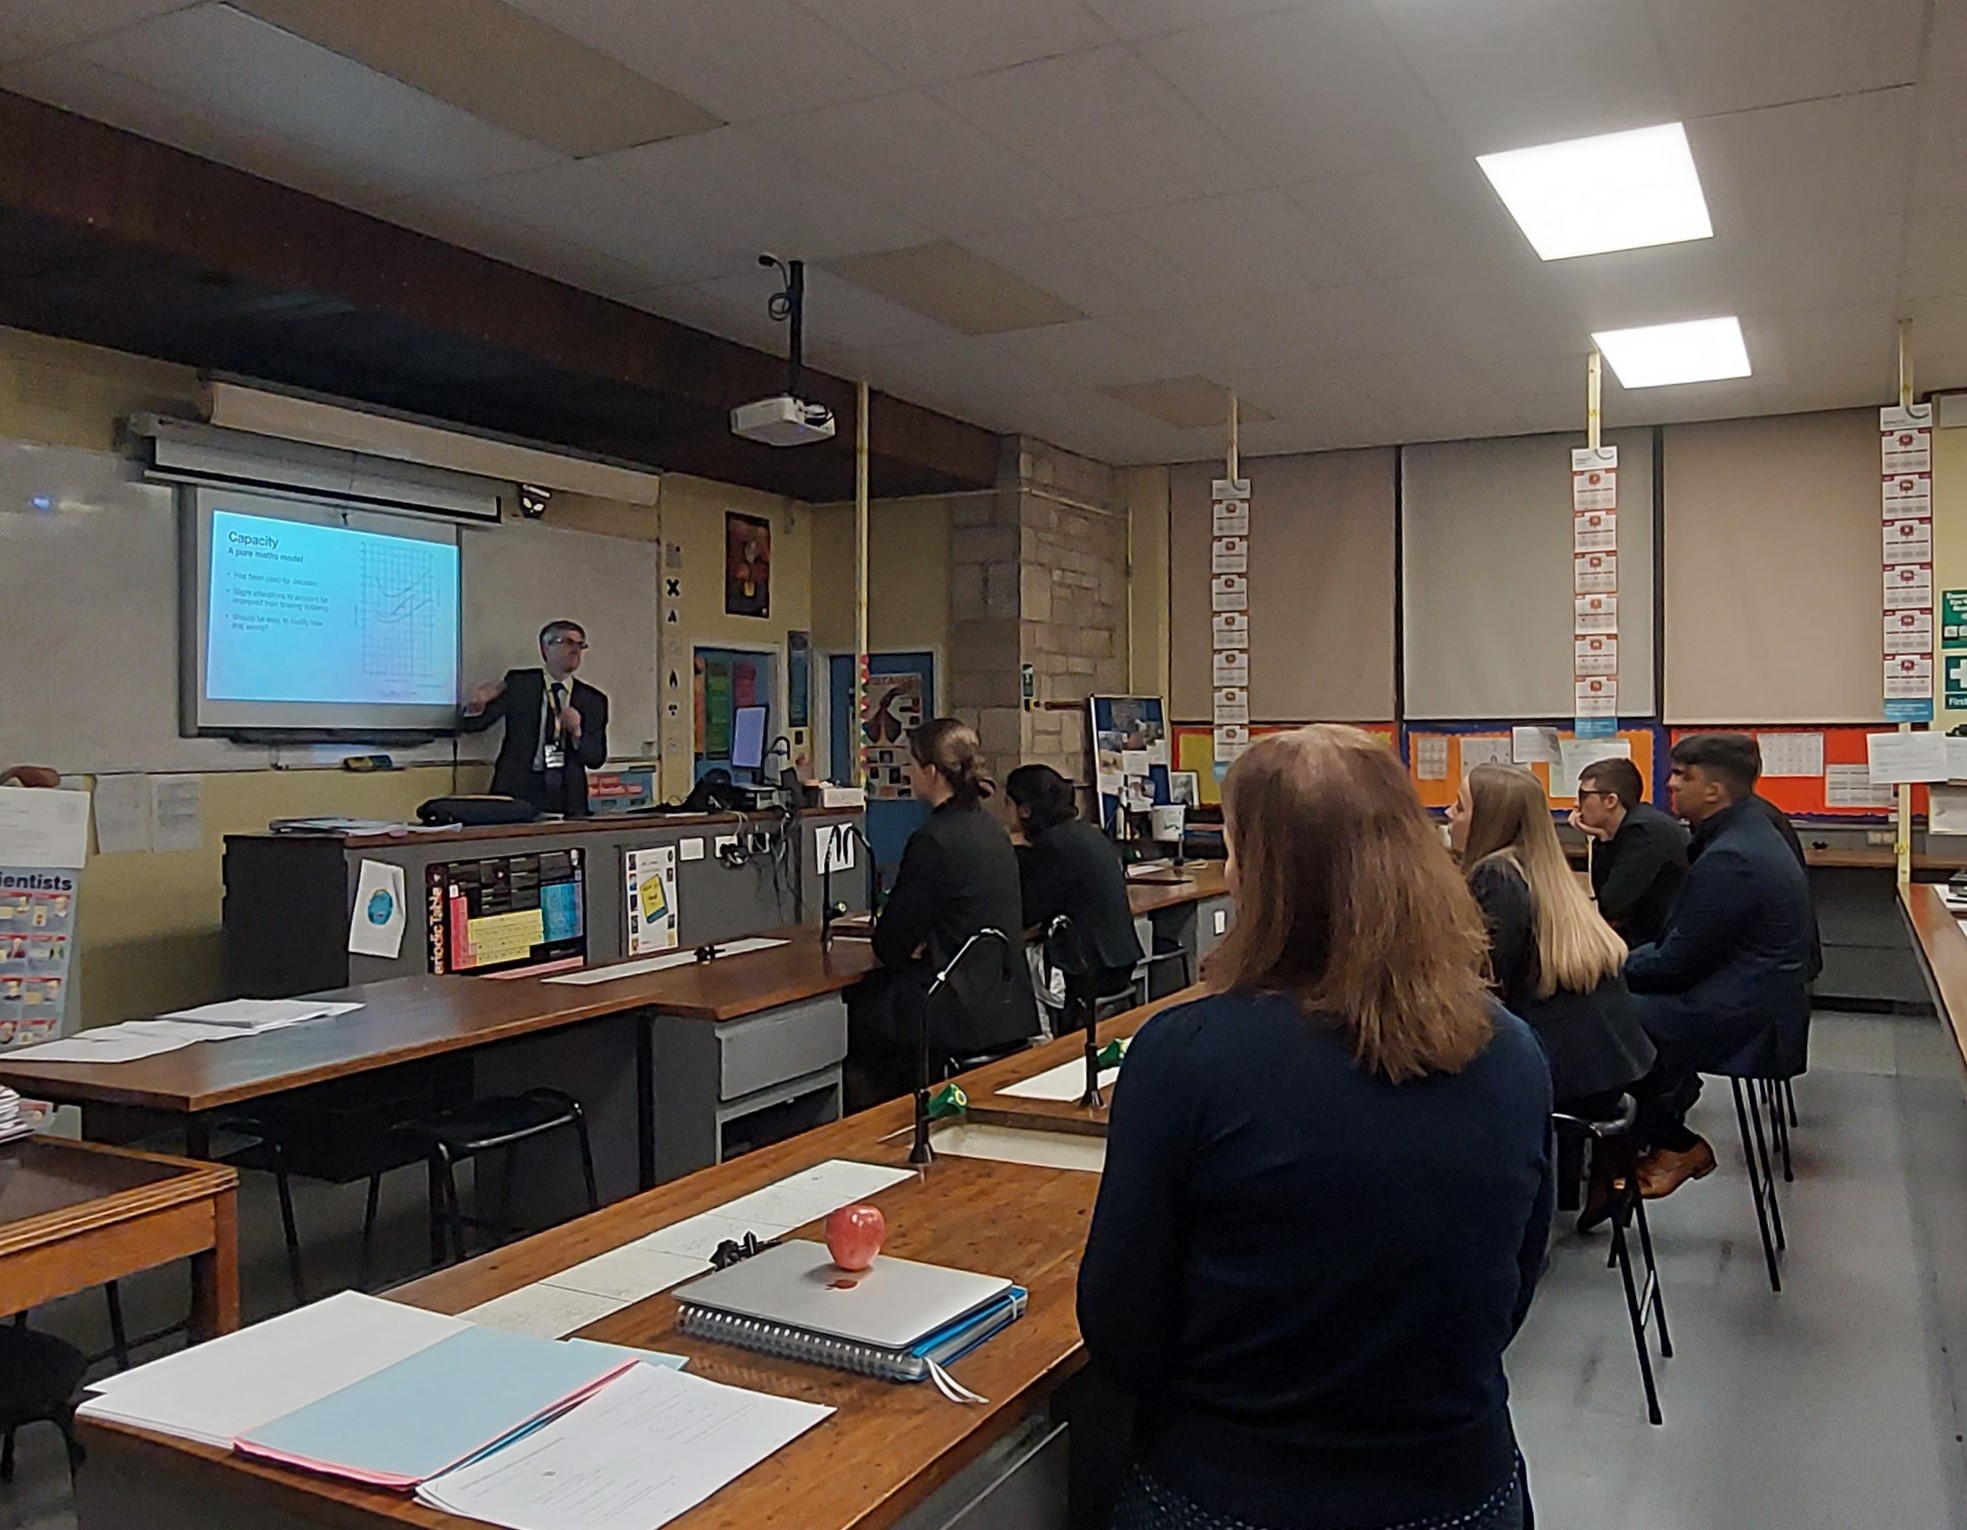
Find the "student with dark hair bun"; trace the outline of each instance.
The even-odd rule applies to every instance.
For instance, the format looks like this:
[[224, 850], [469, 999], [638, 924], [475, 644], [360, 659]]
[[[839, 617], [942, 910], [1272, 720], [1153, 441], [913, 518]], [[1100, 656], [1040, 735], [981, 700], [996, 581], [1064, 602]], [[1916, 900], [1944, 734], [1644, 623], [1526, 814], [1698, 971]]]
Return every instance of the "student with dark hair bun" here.
[[1010, 772], [1005, 787], [1015, 814], [1025, 927], [1041, 929], [1060, 915], [1070, 916], [1085, 953], [1094, 966], [1097, 992], [1103, 997], [1127, 990], [1142, 954], [1128, 901], [1124, 870], [1116, 846], [1097, 826], [1079, 817], [1074, 785], [1050, 766], [1029, 763]]
[[956, 718], [937, 718], [910, 732], [910, 793], [933, 810], [907, 843], [895, 884], [874, 929], [873, 949], [885, 968], [849, 992], [848, 1108], [857, 1110], [909, 1091], [916, 1079], [927, 986], [972, 935], [991, 928], [1012, 942], [1009, 981], [1002, 993], [948, 1009], [937, 1016], [928, 1041], [934, 1070], [941, 1058], [1010, 1046], [1037, 1033], [1036, 1010], [1026, 964], [1018, 950], [1024, 924], [1017, 858], [1004, 826], [982, 805], [996, 788], [984, 770], [976, 732]]

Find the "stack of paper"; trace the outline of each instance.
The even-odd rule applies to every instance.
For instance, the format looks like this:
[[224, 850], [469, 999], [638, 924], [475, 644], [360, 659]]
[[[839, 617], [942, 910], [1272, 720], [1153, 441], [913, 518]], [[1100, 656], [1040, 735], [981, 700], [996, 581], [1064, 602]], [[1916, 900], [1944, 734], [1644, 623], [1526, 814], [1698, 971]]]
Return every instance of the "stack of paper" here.
[[157, 1019], [132, 1021], [85, 1031], [73, 1037], [20, 1049], [8, 1055], [40, 1062], [119, 1063], [162, 1054], [198, 1043], [231, 1040], [318, 1019], [338, 1016], [361, 1008], [360, 1003], [293, 1000], [234, 1000], [173, 1013]]
[[84, 1417], [120, 1423], [225, 1449], [237, 1438], [399, 1362], [470, 1327], [463, 1319], [445, 1316], [350, 1291], [103, 1380], [78, 1411]]
[[713, 1383], [680, 1371], [638, 1364], [583, 1404], [498, 1450], [421, 1485], [415, 1497], [430, 1507], [517, 1530], [655, 1530], [693, 1508], [826, 1418], [831, 1408]]
[[749, 1232], [765, 1242], [917, 1175], [913, 1169], [832, 1160], [699, 1215], [684, 1220], [469, 1310], [464, 1316], [483, 1326], [544, 1337], [563, 1336], [708, 1271], [717, 1246], [726, 1241], [741, 1241]]
[[10, 1088], [0, 1085], [0, 1142], [10, 1141], [29, 1134], [35, 1129], [36, 1121], [24, 1120], [19, 1093]]

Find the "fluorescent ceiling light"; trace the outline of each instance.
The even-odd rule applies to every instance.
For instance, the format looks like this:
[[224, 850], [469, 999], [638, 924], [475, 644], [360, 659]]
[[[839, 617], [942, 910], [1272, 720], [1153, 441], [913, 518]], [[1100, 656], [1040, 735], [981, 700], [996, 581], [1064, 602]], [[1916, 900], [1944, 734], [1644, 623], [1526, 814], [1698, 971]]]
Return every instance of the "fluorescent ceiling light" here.
[[1738, 318], [1732, 316], [1596, 333], [1592, 337], [1624, 388], [1630, 389], [1746, 377], [1752, 372]]
[[1683, 125], [1670, 124], [1480, 156], [1478, 163], [1542, 260], [1552, 260], [1712, 237], [1712, 226]]

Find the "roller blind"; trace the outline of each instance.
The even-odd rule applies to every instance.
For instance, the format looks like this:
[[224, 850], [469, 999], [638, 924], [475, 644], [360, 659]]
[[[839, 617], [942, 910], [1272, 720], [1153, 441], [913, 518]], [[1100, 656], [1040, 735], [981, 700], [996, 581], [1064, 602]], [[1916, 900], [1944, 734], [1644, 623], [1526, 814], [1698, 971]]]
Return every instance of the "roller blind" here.
[[[1571, 451], [1583, 438], [1563, 435], [1405, 447], [1402, 476], [1405, 709], [1409, 719], [1438, 721], [1567, 718], [1574, 710]], [[1619, 447], [1619, 711], [1627, 718], [1654, 714], [1653, 488], [1651, 431], [1609, 431], [1604, 443]]]
[[[1388, 721], [1394, 710], [1394, 453], [1388, 449], [1246, 459], [1242, 468], [1252, 487], [1249, 578], [1252, 719], [1257, 722]], [[1178, 720], [1207, 722], [1211, 714], [1211, 480], [1222, 475], [1221, 465], [1189, 464], [1173, 468], [1170, 479], [1170, 592], [1171, 704]]]
[[1879, 444], [1875, 409], [1671, 427], [1664, 436], [1665, 517], [1666, 722], [1687, 724], [1866, 723], [1882, 719]]

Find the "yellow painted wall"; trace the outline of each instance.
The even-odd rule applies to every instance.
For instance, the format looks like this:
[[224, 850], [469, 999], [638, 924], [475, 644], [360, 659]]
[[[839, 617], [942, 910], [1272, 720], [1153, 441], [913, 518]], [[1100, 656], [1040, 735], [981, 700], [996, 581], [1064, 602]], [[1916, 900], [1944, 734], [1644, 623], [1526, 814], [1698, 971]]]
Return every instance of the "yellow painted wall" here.
[[[949, 638], [950, 603], [949, 591], [951, 500], [940, 498], [873, 502], [869, 517], [869, 642], [871, 650], [928, 650], [946, 654]], [[852, 651], [854, 644], [854, 506], [828, 505], [813, 508], [813, 632], [815, 650]]]
[[[81, 1019], [90, 1026], [222, 996], [222, 855], [224, 834], [261, 829], [274, 818], [326, 814], [397, 819], [412, 817], [416, 804], [454, 789], [451, 768], [446, 765], [361, 776], [333, 769], [223, 771], [202, 777], [204, 842], [197, 852], [93, 856], [83, 876], [77, 961]], [[684, 596], [678, 625], [686, 677], [689, 646], [696, 642], [784, 645], [787, 630], [811, 626], [812, 513], [783, 498], [679, 475], [667, 475], [659, 510], [570, 494], [554, 495], [547, 523], [570, 529], [673, 543], [680, 557]], [[89, 450], [115, 450], [117, 421], [137, 411], [191, 414], [197, 403], [197, 377], [191, 369], [14, 330], [0, 329], [0, 437]], [[723, 610], [724, 512], [758, 514], [773, 522], [773, 595], [769, 619], [727, 617]], [[691, 724], [685, 680], [680, 752], [669, 748], [664, 791], [675, 796], [689, 789]], [[41, 759], [33, 740], [8, 736], [0, 718], [0, 763], [30, 760], [62, 767], [61, 759]], [[466, 764], [455, 789], [483, 790], [487, 768]], [[73, 624], [53, 590], [51, 610]], [[175, 568], [163, 568], [157, 577], [175, 580]]]
[[[1967, 428], [1934, 429], [1934, 574], [1936, 603], [1941, 591], [1967, 589]], [[1967, 721], [1967, 710], [1946, 710], [1944, 682], [1945, 650], [1937, 655], [1942, 671], [1935, 676], [1936, 728], [1944, 730]], [[1936, 606], [1935, 619], [1937, 624], [1941, 615]]]
[[1129, 686], [1131, 694], [1168, 697], [1170, 689], [1169, 617], [1170, 605], [1170, 493], [1168, 468], [1157, 466], [1124, 468], [1115, 475], [1120, 496], [1129, 518]]

